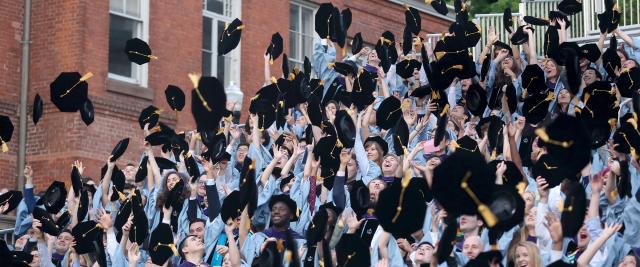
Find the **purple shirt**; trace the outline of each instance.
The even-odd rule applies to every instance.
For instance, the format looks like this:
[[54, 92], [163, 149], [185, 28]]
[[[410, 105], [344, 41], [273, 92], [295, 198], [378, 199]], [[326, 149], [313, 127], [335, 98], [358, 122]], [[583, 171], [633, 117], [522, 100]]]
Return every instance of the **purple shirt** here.
[[280, 231], [274, 230], [276, 229], [272, 227], [267, 229], [266, 229], [262, 232], [268, 237], [273, 237], [279, 240], [285, 240], [286, 238], [286, 231], [289, 231], [294, 239], [303, 239], [304, 237], [292, 230], [290, 228], [285, 231]]
[[194, 264], [194, 263], [189, 262], [185, 262], [181, 264], [177, 267], [193, 267], [208, 266], [210, 267], [210, 265], [205, 263], [204, 262], [199, 265]]

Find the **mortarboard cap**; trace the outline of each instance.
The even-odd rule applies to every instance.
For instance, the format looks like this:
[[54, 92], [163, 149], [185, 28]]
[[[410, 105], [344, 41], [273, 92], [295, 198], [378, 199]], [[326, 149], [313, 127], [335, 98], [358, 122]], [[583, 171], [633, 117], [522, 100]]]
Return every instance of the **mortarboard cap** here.
[[235, 219], [240, 216], [243, 209], [241, 205], [240, 197], [241, 195], [239, 191], [234, 191], [227, 195], [224, 199], [221, 208], [220, 215], [223, 222], [226, 222], [230, 219]]
[[336, 72], [345, 76], [352, 75], [356, 74], [358, 70], [356, 63], [350, 60], [347, 60], [343, 62], [337, 62], [331, 63], [329, 64], [329, 68], [333, 68]]
[[376, 125], [381, 128], [387, 130], [393, 127], [397, 121], [402, 117], [402, 113], [400, 100], [394, 97], [388, 97], [382, 101], [376, 113]]
[[156, 56], [152, 55], [152, 51], [148, 44], [144, 41], [138, 38], [128, 39], [125, 45], [124, 51], [130, 61], [135, 63], [141, 65], [148, 63], [151, 59], [158, 59]]
[[523, 221], [525, 213], [524, 211], [525, 205], [524, 201], [514, 186], [507, 185], [502, 186], [498, 186], [492, 191], [490, 208], [491, 212], [497, 217], [497, 223], [493, 228], [497, 230], [508, 231]]
[[167, 102], [171, 108], [175, 111], [180, 111], [184, 108], [185, 104], [185, 95], [183, 91], [178, 87], [174, 85], [168, 85], [166, 89], [165, 90], [165, 95]]
[[336, 112], [334, 120], [338, 139], [344, 148], [351, 148], [354, 146], [356, 133], [356, 128], [354, 123], [351, 117], [346, 110], [340, 110]]
[[338, 266], [350, 267], [363, 266], [370, 266], [371, 261], [370, 256], [369, 248], [362, 239], [355, 234], [344, 234], [340, 239], [337, 244], [335, 249]]
[[[77, 215], [78, 221], [84, 221], [88, 213], [89, 207], [89, 199], [88, 192], [84, 190], [83, 189], [80, 193], [80, 197], [78, 206]], [[66, 227], [66, 222], [65, 225]]]
[[418, 61], [414, 59], [406, 59], [404, 60], [399, 62], [396, 66], [396, 71], [398, 75], [404, 79], [408, 79], [412, 77], [415, 69], [420, 70], [422, 64]]
[[583, 6], [582, 5], [582, 1], [574, 0], [562, 0], [558, 5], [558, 10], [562, 11], [561, 12], [570, 16], [574, 15], [582, 11]]
[[23, 196], [21, 191], [11, 190], [0, 195], [0, 206], [2, 206], [8, 203], [8, 207], [6, 211], [2, 214], [7, 214], [13, 210], [18, 206], [21, 201]]
[[[270, 43], [265, 53], [266, 54], [270, 55], [270, 64], [273, 64], [273, 61], [277, 59], [283, 52], [283, 40], [279, 32], [277, 32], [272, 35]], [[305, 72], [306, 74], [306, 69]]]
[[621, 60], [617, 53], [617, 40], [614, 34], [611, 36], [609, 48], [606, 49], [602, 55], [602, 66], [605, 70], [608, 75], [608, 79], [611, 80], [615, 79], [617, 77], [616, 70], [622, 67]]
[[92, 101], [88, 98], [83, 104], [80, 109], [81, 118], [82, 120], [87, 126], [91, 124], [94, 120], [95, 115], [94, 108]]
[[146, 179], [147, 177], [148, 170], [147, 167], [148, 160], [148, 156], [144, 156], [141, 161], [139, 165], [138, 169], [136, 173], [135, 180], [136, 183], [140, 182]]
[[322, 39], [326, 38], [331, 39], [336, 36], [335, 29], [335, 18], [333, 17], [334, 13], [334, 6], [330, 3], [322, 3], [319, 7], [315, 15], [315, 31], [320, 37]]
[[103, 234], [103, 230], [100, 224], [94, 221], [85, 221], [77, 224], [72, 230], [72, 234], [76, 243], [74, 248], [78, 254], [83, 254], [93, 252], [95, 251], [95, 247], [93, 247], [91, 243], [99, 238]]
[[421, 21], [420, 12], [416, 9], [405, 4], [405, 23], [410, 32], [417, 36], [418, 35], [420, 34], [421, 28]]
[[598, 44], [592, 43], [588, 44], [585, 44], [581, 46], [580, 47], [579, 54], [580, 58], [585, 58], [591, 62], [595, 63], [600, 57], [602, 53], [601, 52], [597, 45]]
[[51, 100], [58, 109], [62, 112], [77, 112], [88, 98], [88, 84], [86, 81], [93, 76], [93, 73], [89, 72], [83, 76], [77, 72], [62, 72], [50, 85], [50, 90]]
[[362, 36], [360, 32], [359, 32], [355, 34], [351, 43], [352, 49], [351, 51], [353, 55], [355, 55], [359, 53], [362, 50], [363, 46], [363, 41]]
[[407, 148], [409, 144], [408, 145], [409, 135], [409, 129], [407, 124], [404, 118], [400, 118], [397, 122], [393, 129], [393, 145], [396, 156], [401, 156], [409, 153]]
[[614, 31], [618, 28], [619, 22], [620, 22], [621, 14], [616, 8], [612, 8], [612, 9], [605, 10], [602, 14], [597, 14], [598, 22], [598, 26], [600, 30], [600, 33], [610, 33]]
[[125, 138], [121, 140], [120, 140], [113, 149], [111, 153], [112, 157], [110, 162], [114, 162], [124, 154], [128, 146], [129, 142], [129, 138]]
[[516, 45], [520, 45], [525, 43], [528, 42], [528, 34], [523, 30], [526, 28], [530, 28], [533, 33], [534, 29], [532, 27], [525, 25], [518, 27], [510, 39], [512, 44]]
[[194, 87], [191, 97], [192, 101], [191, 110], [199, 132], [218, 129], [220, 120], [225, 116], [228, 111], [226, 109], [226, 94], [220, 81], [214, 77], [200, 77], [196, 86], [195, 77], [193, 77], [192, 82], [194, 82]]
[[375, 215], [383, 229], [397, 237], [400, 236], [408, 236], [421, 229], [426, 215], [426, 202], [422, 193], [410, 177], [405, 177], [403, 181], [394, 183], [389, 187], [379, 193], [379, 199], [376, 205], [375, 211]]
[[504, 9], [502, 20], [503, 18], [503, 24], [505, 29], [508, 33], [512, 33], [513, 31], [512, 26], [513, 28], [513, 18], [511, 10], [508, 6], [505, 10]]
[[173, 241], [173, 234], [170, 225], [165, 223], [160, 223], [153, 231], [150, 236], [149, 245], [148, 251], [151, 258], [152, 263], [156, 265], [163, 265], [172, 257], [178, 255], [177, 249]]
[[482, 156], [475, 153], [463, 153], [456, 151], [444, 160], [434, 171], [432, 190], [435, 197], [448, 213], [453, 214], [474, 214], [488, 211], [487, 205], [489, 203], [495, 175], [490, 172], [486, 162]]
[[225, 55], [237, 47], [240, 41], [241, 37], [242, 31], [245, 27], [242, 21], [236, 18], [230, 24], [226, 25], [224, 30], [220, 34], [218, 48], [219, 46], [218, 56], [222, 56]]
[[[621, 96], [626, 97], [632, 97], [633, 93], [640, 89], [640, 70], [637, 66], [629, 69], [623, 69], [620, 73], [620, 75], [616, 81], [617, 88], [620, 92]], [[638, 83], [635, 82], [638, 81]]]
[[482, 116], [482, 114], [487, 107], [487, 93], [479, 84], [473, 83], [467, 90], [467, 95], [466, 93], [465, 98], [467, 105], [467, 109], [475, 116]]
[[382, 148], [383, 152], [383, 156], [385, 156], [388, 152], [388, 144], [382, 137], [375, 135], [376, 136], [371, 136], [366, 139], [364, 143], [366, 148], [367, 143], [371, 142], [375, 142], [376, 143]]
[[152, 105], [149, 106], [142, 110], [139, 116], [138, 121], [141, 129], [143, 129], [145, 124], [149, 123], [149, 129], [155, 127], [158, 122], [162, 110]]
[[40, 229], [43, 232], [49, 234], [53, 236], [57, 236], [59, 235], [61, 230], [58, 227], [54, 221], [50, 213], [43, 209], [39, 207], [34, 207], [33, 211], [32, 212], [33, 218], [38, 220], [40, 221], [42, 225]]
[[426, 3], [432, 6], [436, 12], [440, 13], [441, 15], [446, 16], [449, 10], [446, 4], [445, 0], [425, 0], [425, 4]]
[[76, 197], [79, 196], [80, 193], [82, 189], [82, 177], [77, 167], [75, 165], [72, 167], [71, 176], [70, 174], [72, 187], [73, 188], [74, 194]]
[[566, 191], [566, 195], [562, 209], [561, 220], [562, 230], [563, 236], [572, 238], [575, 237], [584, 223], [585, 213], [587, 206], [586, 196], [583, 185], [576, 181], [572, 181], [567, 184]]
[[535, 94], [530, 96], [525, 99], [522, 107], [522, 111], [527, 123], [532, 124], [537, 124], [541, 122], [547, 115], [549, 106], [554, 97], [553, 92], [548, 92], [545, 94]]
[[14, 127], [9, 117], [7, 116], [0, 115], [0, 144], [1, 150], [3, 153], [8, 151], [8, 147], [7, 143], [11, 140], [14, 129]]
[[35, 98], [34, 99], [33, 110], [32, 117], [34, 124], [35, 126], [43, 115], [43, 102], [39, 94], [36, 94]]
[[53, 181], [50, 185], [46, 191], [44, 196], [39, 199], [36, 204], [39, 205], [44, 205], [47, 211], [52, 214], [56, 214], [64, 207], [66, 200], [67, 192], [65, 188], [65, 183], [58, 181]]

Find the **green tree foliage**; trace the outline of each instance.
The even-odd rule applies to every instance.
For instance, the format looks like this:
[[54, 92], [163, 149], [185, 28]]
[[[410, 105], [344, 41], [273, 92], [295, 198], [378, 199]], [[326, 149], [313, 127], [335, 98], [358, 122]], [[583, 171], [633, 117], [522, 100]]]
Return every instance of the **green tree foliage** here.
[[474, 0], [466, 2], [470, 5], [471, 11], [471, 15], [479, 14], [496, 13], [502, 13], [506, 7], [510, 7], [513, 13], [518, 12], [518, 4], [521, 2], [518, 0]]

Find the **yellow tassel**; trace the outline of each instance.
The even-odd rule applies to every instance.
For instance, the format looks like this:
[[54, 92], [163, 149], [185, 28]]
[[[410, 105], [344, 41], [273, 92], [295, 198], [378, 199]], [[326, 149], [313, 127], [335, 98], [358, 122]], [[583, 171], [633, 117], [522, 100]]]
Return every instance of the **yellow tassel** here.
[[284, 262], [286, 263], [290, 263], [292, 258], [292, 252], [289, 250], [287, 250], [284, 255]]
[[92, 78], [94, 74], [91, 72], [89, 72], [87, 73], [79, 79], [81, 80], [79, 81], [85, 81], [91, 78], [91, 76]]
[[3, 153], [9, 152], [8, 151], [9, 149], [7, 144], [6, 143], [6, 142], [0, 140], [2, 143], [1, 148]]

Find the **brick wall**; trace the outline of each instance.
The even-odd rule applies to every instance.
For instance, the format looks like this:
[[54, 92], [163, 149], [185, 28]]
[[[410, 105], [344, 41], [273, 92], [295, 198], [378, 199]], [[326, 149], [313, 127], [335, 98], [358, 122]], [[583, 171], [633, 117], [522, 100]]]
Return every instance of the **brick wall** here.
[[[128, 150], [118, 163], [122, 167], [128, 162], [137, 162], [142, 148], [142, 132], [137, 123], [138, 112], [148, 105], [153, 104], [165, 110], [161, 119], [179, 131], [192, 129], [194, 124], [190, 111], [191, 85], [186, 73], [201, 70], [202, 18], [202, 2], [177, 0], [150, 1], [149, 45], [160, 59], [149, 64], [148, 88], [142, 88], [108, 78], [109, 1], [71, 0], [32, 1], [32, 15], [28, 111], [27, 163], [33, 166], [37, 191], [44, 190], [51, 181], [60, 180], [69, 183], [70, 165], [75, 160], [82, 160], [87, 168], [87, 175], [99, 180], [99, 172], [114, 145], [122, 138], [131, 138]], [[280, 32], [285, 42], [285, 52], [288, 52], [289, 28], [289, 0], [244, 0], [241, 9], [241, 18], [246, 26], [241, 41], [241, 87], [245, 94], [243, 115], [247, 112], [249, 99], [263, 84], [263, 55], [273, 33]], [[0, 154], [0, 186], [15, 187], [18, 143], [18, 115], [23, 4], [21, 0], [5, 0], [0, 2], [0, 25], [6, 32], [0, 36], [0, 115], [10, 115], [16, 128], [8, 153]], [[366, 42], [374, 42], [384, 29], [391, 29], [400, 38], [404, 20], [402, 6], [382, 0], [362, 1], [334, 0], [336, 6], [352, 8], [353, 22], [349, 32], [350, 37], [361, 31]], [[49, 84], [63, 71], [93, 72], [94, 76], [89, 82], [90, 97], [95, 107], [95, 122], [87, 128], [81, 120], [79, 113], [60, 113], [49, 100]], [[181, 87], [187, 96], [187, 105], [183, 112], [177, 114], [169, 110], [163, 91], [169, 83]], [[31, 104], [37, 92], [45, 102], [44, 115], [36, 127], [31, 120]], [[423, 32], [439, 32], [447, 27], [447, 23], [423, 14]], [[282, 59], [280, 58], [271, 66], [272, 76], [280, 76]]]

